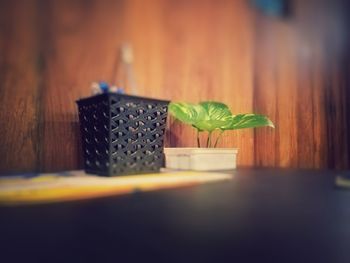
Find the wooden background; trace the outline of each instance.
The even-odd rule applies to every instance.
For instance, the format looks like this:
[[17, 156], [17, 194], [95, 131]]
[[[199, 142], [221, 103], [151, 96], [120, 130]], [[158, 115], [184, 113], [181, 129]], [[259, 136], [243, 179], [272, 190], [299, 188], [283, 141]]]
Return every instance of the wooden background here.
[[[89, 95], [89, 83], [95, 80], [120, 81], [124, 78], [115, 71], [118, 48], [125, 40], [133, 46], [135, 58], [134, 66], [140, 95], [182, 101], [218, 100], [228, 104], [234, 113], [254, 112], [268, 115], [276, 125], [276, 129], [243, 130], [227, 133], [219, 147], [236, 147], [240, 149], [238, 162], [240, 166], [294, 167], [311, 168], [348, 168], [350, 143], [349, 132], [350, 119], [349, 92], [349, 39], [347, 15], [349, 10], [345, 0], [297, 0], [291, 1], [291, 16], [287, 18], [266, 17], [253, 8], [248, 0], [178, 0], [62, 1], [28, 0], [0, 1], [0, 172], [53, 171], [81, 168], [79, 137], [75, 100]], [[167, 146], [195, 146], [194, 130], [170, 120], [166, 141]]]

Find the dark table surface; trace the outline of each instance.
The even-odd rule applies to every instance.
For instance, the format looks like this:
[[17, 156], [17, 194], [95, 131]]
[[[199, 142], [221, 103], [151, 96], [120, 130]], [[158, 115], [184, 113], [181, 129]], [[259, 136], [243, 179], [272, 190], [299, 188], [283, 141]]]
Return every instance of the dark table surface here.
[[328, 171], [286, 170], [254, 170], [242, 169], [232, 172], [233, 180], [189, 187], [74, 202], [16, 207], [0, 207], [0, 262], [201, 262], [350, 262], [350, 191], [335, 189], [334, 184], [335, 172]]

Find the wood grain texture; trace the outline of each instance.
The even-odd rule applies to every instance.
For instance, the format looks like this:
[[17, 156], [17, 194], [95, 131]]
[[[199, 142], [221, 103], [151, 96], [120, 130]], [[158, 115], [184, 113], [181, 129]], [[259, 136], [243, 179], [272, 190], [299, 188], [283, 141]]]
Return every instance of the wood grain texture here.
[[43, 29], [41, 33], [44, 44], [45, 73], [43, 72], [44, 89], [42, 98], [43, 116], [42, 130], [43, 134], [40, 159], [41, 167], [44, 171], [75, 169], [81, 161], [80, 156], [78, 122], [77, 118], [75, 100], [89, 95], [89, 84], [99, 78], [108, 80], [112, 74], [111, 70], [115, 61], [114, 60], [118, 45], [114, 36], [118, 36], [118, 28], [110, 19], [121, 16], [116, 11], [120, 10], [117, 2], [90, 2], [86, 5], [84, 1], [42, 1], [39, 7], [45, 15], [42, 19]]
[[38, 166], [37, 152], [39, 151], [38, 147], [39, 133], [37, 124], [40, 101], [40, 77], [37, 68], [38, 59], [39, 55], [38, 42], [36, 38], [36, 20], [37, 14], [34, 1], [16, 1], [0, 2], [0, 171], [9, 171], [13, 172], [26, 171], [35, 171]]
[[347, 68], [349, 64], [348, 53], [346, 46], [348, 42], [347, 35], [345, 28], [348, 23], [347, 15], [349, 11], [349, 5], [344, 1], [311, 1], [293, 0], [292, 16], [283, 20], [278, 20], [256, 15], [258, 45], [255, 52], [255, 76], [256, 80], [254, 102], [255, 110], [268, 114], [276, 122], [276, 130], [272, 132], [267, 130], [255, 130], [255, 161], [257, 166], [299, 167], [304, 168], [349, 168], [348, 128], [349, 122], [349, 116], [346, 112], [347, 103], [345, 101], [348, 84], [344, 83], [348, 80]]
[[[276, 130], [266, 128], [228, 132], [218, 146], [240, 148], [238, 166], [322, 168], [349, 168], [349, 152], [350, 148], [349, 121], [349, 37], [346, 26], [348, 22], [348, 5], [345, 0], [315, 1], [292, 0], [291, 17], [282, 19], [264, 16], [256, 10], [245, 0], [175, 0], [105, 0], [101, 1], [65, 0], [0, 1], [0, 172], [37, 171], [55, 171], [81, 168], [80, 144], [75, 100], [90, 95], [89, 84], [96, 80], [105, 80], [118, 83], [131, 91], [122, 69], [118, 65], [118, 48], [126, 41], [132, 45], [135, 57], [134, 66], [139, 95], [181, 101], [197, 102], [203, 100], [217, 100], [228, 104], [234, 114], [252, 112], [268, 115], [276, 125]], [[166, 146], [196, 146], [195, 130], [170, 119], [166, 139]], [[206, 139], [202, 136], [202, 145]]]

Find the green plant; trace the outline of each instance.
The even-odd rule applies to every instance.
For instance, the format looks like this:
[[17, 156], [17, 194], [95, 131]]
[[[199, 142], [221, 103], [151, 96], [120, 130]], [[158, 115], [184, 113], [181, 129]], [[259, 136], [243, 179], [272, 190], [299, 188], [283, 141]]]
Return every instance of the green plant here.
[[[180, 102], [173, 102], [169, 104], [169, 110], [170, 114], [180, 121], [194, 127], [197, 131], [197, 144], [200, 148], [200, 138], [199, 136], [200, 132], [208, 132], [206, 147], [216, 147], [220, 139], [225, 131], [230, 130], [268, 126], [274, 128], [274, 125], [270, 119], [265, 115], [253, 114], [243, 114], [233, 115], [227, 105], [219, 102], [211, 101], [206, 101], [195, 104]], [[218, 130], [219, 134], [214, 143], [212, 140], [213, 132]]]

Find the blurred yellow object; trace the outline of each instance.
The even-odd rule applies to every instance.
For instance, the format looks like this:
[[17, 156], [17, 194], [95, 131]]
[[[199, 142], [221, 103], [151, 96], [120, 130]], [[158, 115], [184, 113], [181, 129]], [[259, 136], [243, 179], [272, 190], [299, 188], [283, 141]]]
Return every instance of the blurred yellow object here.
[[337, 187], [350, 190], [350, 173], [348, 172], [343, 172], [343, 173], [336, 176], [335, 184]]
[[33, 177], [28, 177], [20, 176], [0, 178], [0, 204], [7, 205], [41, 203], [56, 202], [72, 200], [78, 200], [90, 198], [131, 193], [137, 191], [147, 191], [184, 186], [188, 186], [203, 183], [231, 179], [232, 176], [228, 174], [186, 171], [169, 171], [153, 174], [112, 177], [104, 177], [89, 175], [82, 171], [73, 171], [62, 174], [43, 174]]

